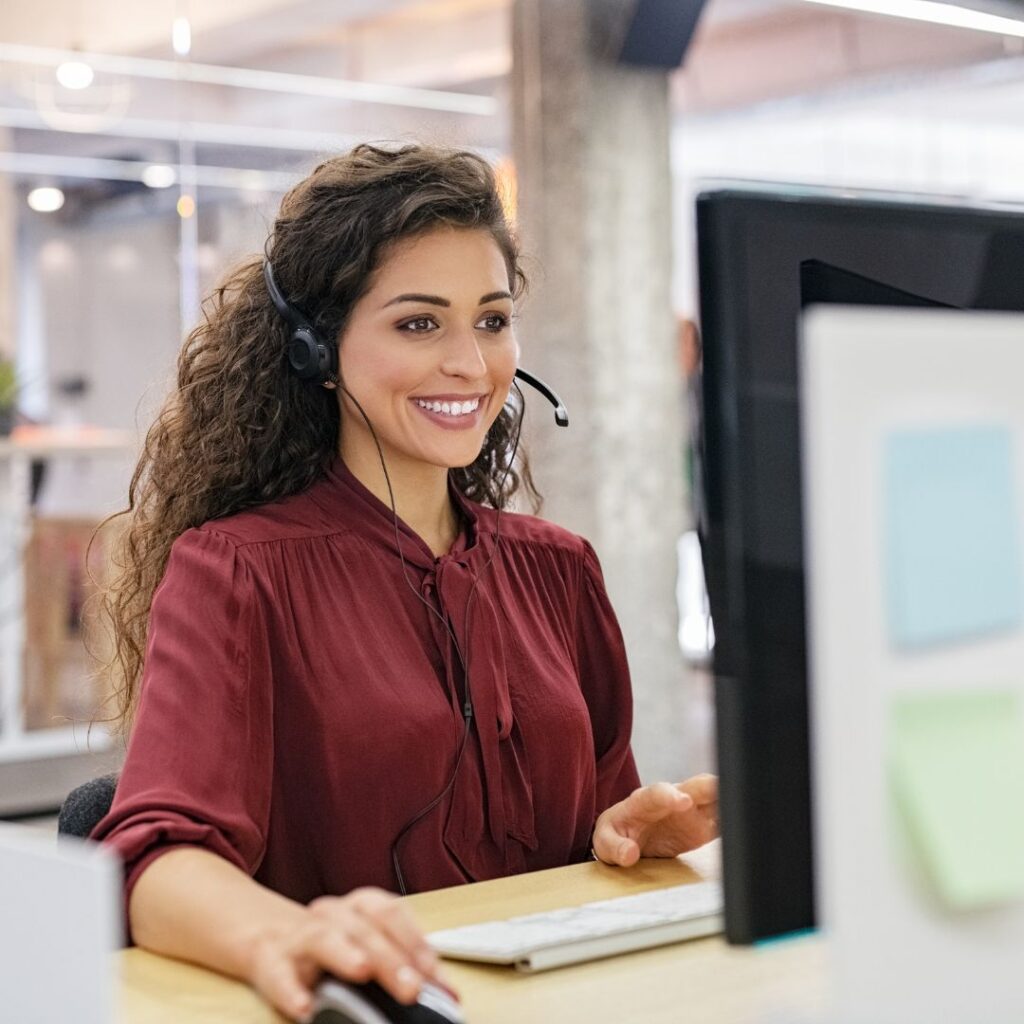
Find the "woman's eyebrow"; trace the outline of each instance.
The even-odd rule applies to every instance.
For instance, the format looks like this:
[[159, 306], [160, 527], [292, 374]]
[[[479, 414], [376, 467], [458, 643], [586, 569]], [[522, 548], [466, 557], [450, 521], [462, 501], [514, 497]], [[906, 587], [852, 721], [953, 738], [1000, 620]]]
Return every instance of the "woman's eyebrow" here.
[[[443, 297], [419, 293], [404, 293], [388, 301], [382, 308], [386, 308], [392, 305], [404, 302], [426, 303], [443, 307], [451, 307], [451, 302]], [[505, 291], [495, 291], [482, 296], [479, 301], [480, 305], [501, 299], [512, 299], [511, 293]]]
[[404, 302], [409, 302], [426, 303], [446, 307], [451, 305], [450, 301], [442, 297], [419, 293], [404, 293], [388, 301], [382, 308], [386, 308], [392, 305]]

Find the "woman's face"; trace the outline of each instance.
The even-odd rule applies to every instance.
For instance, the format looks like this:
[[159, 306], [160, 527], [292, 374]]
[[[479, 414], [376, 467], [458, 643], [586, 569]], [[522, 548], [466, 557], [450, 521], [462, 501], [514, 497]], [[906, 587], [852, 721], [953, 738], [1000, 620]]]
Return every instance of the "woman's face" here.
[[[412, 462], [448, 468], [468, 466], [478, 457], [486, 432], [506, 402], [517, 363], [518, 348], [510, 323], [513, 307], [505, 261], [496, 242], [486, 230], [443, 227], [393, 245], [374, 276], [369, 290], [356, 304], [340, 340], [340, 370], [344, 386], [362, 406], [380, 441], [388, 466]], [[340, 390], [342, 450], [346, 460], [368, 458], [377, 461], [376, 447], [360, 413], [344, 391]]]

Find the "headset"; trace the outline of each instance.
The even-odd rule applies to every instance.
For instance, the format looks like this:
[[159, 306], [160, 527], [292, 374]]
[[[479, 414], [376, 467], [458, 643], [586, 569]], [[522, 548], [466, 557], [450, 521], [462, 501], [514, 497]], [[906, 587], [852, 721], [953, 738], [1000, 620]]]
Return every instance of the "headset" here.
[[291, 329], [286, 352], [289, 366], [300, 379], [311, 384], [340, 384], [337, 345], [323, 343], [305, 315], [287, 301], [276, 283], [271, 263], [267, 260], [263, 265], [263, 275], [269, 295], [275, 308]]
[[[263, 275], [269, 295], [275, 308], [291, 329], [286, 351], [289, 367], [301, 380], [315, 385], [332, 384], [336, 386], [341, 384], [338, 363], [338, 349], [336, 344], [322, 341], [306, 316], [287, 301], [276, 282], [270, 260], [263, 263]], [[515, 376], [541, 393], [553, 406], [556, 424], [566, 428], [569, 424], [568, 412], [563, 402], [550, 387], [534, 375], [518, 367]]]

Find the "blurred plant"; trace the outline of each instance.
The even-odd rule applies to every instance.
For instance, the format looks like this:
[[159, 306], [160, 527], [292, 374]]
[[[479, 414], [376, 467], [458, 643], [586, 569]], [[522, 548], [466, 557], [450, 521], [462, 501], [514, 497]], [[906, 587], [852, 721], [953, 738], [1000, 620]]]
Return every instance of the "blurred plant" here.
[[18, 389], [14, 363], [11, 359], [0, 356], [0, 436], [8, 435], [13, 428], [18, 397]]

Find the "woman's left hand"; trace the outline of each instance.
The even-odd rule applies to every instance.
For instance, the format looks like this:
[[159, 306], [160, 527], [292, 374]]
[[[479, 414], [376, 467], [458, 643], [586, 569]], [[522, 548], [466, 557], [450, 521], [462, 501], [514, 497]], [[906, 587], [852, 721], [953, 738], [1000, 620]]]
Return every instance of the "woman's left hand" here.
[[593, 836], [593, 849], [598, 858], [605, 863], [630, 867], [642, 857], [672, 857], [703, 845], [718, 836], [718, 802], [717, 777], [704, 773], [679, 784], [663, 782], [637, 789], [625, 799], [607, 809], [598, 817]]

